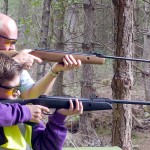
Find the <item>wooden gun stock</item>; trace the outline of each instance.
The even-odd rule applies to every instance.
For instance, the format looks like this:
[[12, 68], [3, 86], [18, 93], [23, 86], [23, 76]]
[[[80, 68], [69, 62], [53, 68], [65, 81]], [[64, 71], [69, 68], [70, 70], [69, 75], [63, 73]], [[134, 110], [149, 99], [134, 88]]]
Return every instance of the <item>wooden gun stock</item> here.
[[[31, 50], [30, 54], [40, 58], [45, 61], [56, 62], [63, 62], [63, 60], [64, 56], [68, 54], [69, 56], [71, 53], [76, 60], [80, 59], [83, 64], [103, 64], [105, 62], [105, 58], [101, 58], [96, 56], [97, 55], [92, 54], [76, 53], [63, 51], [55, 50], [40, 49], [36, 49], [32, 51]], [[13, 50], [11, 51], [7, 51], [1, 50], [0, 52], [1, 52], [9, 56], [10, 57], [12, 57], [16, 55], [17, 53], [18, 55], [18, 51]]]
[[8, 51], [4, 50], [0, 50], [0, 53], [2, 53], [10, 57], [13, 57], [20, 52], [17, 51], [15, 50]]
[[64, 56], [68, 54], [69, 56], [71, 53], [76, 60], [80, 59], [81, 60], [83, 64], [103, 64], [105, 60], [104, 58], [97, 57], [96, 55], [92, 54], [76, 53], [63, 51], [55, 50], [35, 49], [37, 50], [32, 51], [31, 54], [42, 59], [42, 60], [46, 60], [54, 62], [63, 62], [63, 60]]

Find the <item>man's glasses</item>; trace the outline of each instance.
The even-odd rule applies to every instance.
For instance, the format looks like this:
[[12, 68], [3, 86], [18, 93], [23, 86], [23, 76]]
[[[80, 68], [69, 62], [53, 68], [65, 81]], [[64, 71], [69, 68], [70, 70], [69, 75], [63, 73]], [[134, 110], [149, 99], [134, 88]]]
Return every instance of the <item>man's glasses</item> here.
[[10, 87], [12, 86], [6, 86], [0, 85], [0, 88], [6, 89], [7, 90], [6, 94], [9, 96], [11, 96], [15, 94], [19, 91], [20, 86]]
[[12, 45], [16, 44], [17, 40], [18, 39], [10, 39], [4, 36], [0, 35], [0, 37], [5, 39], [5, 44], [8, 45]]

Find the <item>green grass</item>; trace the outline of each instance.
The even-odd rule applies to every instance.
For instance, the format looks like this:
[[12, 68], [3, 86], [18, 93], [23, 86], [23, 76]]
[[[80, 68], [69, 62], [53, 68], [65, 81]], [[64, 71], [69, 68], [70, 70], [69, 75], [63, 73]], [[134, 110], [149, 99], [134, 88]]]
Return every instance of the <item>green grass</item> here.
[[121, 148], [117, 147], [79, 147], [75, 148], [65, 148], [62, 150], [121, 150]]

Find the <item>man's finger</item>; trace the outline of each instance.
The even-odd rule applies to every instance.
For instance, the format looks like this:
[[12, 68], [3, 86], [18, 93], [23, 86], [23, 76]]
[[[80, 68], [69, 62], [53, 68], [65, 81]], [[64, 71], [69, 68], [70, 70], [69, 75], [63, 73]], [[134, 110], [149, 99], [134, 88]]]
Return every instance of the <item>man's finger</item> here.
[[41, 64], [39, 63], [42, 63], [42, 59], [40, 59], [40, 58], [35, 56], [31, 54], [30, 53], [35, 50], [29, 49], [24, 49], [26, 50], [22, 50], [27, 53], [28, 53], [33, 56], [32, 59], [34, 59], [37, 63]]
[[32, 49], [25, 49], [21, 51], [28, 53], [29, 53], [33, 51]]
[[80, 61], [78, 58], [77, 63], [77, 65], [78, 67], [82, 65], [81, 59]]
[[68, 63], [68, 66], [72, 66], [73, 65], [72, 60], [71, 60], [69, 55], [66, 55], [65, 58]]
[[75, 59], [72, 55], [69, 55], [70, 60], [72, 61], [74, 65], [77, 65], [77, 61]]
[[31, 54], [33, 57], [31, 58], [35, 59], [33, 60], [39, 64], [42, 63], [42, 59], [41, 59], [38, 57], [34, 56]]

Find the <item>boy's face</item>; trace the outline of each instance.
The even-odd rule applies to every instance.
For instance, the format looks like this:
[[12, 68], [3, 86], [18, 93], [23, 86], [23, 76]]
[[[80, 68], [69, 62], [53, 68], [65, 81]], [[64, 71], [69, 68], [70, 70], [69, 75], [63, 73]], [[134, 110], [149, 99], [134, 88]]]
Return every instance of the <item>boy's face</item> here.
[[3, 99], [17, 99], [20, 95], [20, 91], [18, 89], [20, 85], [20, 76], [19, 75], [17, 76], [12, 80], [10, 81], [6, 81], [2, 83], [4, 84], [0, 84], [0, 98]]

